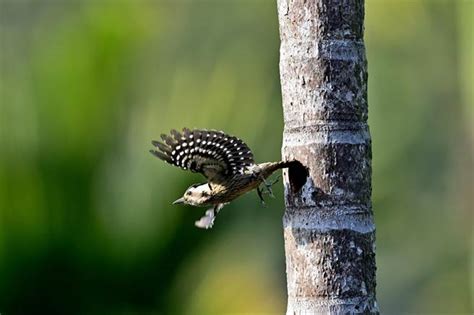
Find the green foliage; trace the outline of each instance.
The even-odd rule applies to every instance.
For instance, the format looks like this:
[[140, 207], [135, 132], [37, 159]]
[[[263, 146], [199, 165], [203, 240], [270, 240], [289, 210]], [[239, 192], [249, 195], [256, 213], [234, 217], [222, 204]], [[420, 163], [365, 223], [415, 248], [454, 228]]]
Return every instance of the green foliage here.
[[[0, 5], [0, 275], [0, 312], [10, 313], [87, 314], [125, 314], [139, 312], [163, 314], [283, 313], [286, 298], [281, 218], [283, 211], [282, 190], [276, 189], [277, 199], [268, 201], [268, 208], [261, 208], [257, 196], [249, 194], [223, 209], [212, 231], [195, 230], [193, 223], [205, 210], [170, 205], [188, 185], [201, 179], [159, 162], [148, 153], [150, 141], [172, 128], [193, 127], [221, 129], [243, 138], [254, 151], [258, 161], [279, 160], [283, 124], [278, 69], [278, 25], [274, 1], [124, 1], [114, 2], [85, 0], [68, 2], [2, 1]], [[469, 286], [469, 239], [471, 230], [472, 150], [472, 111], [472, 2], [431, 2], [423, 1], [366, 2], [366, 36], [369, 65], [369, 113], [373, 144], [373, 202], [377, 225], [378, 294], [382, 313], [473, 312]]]

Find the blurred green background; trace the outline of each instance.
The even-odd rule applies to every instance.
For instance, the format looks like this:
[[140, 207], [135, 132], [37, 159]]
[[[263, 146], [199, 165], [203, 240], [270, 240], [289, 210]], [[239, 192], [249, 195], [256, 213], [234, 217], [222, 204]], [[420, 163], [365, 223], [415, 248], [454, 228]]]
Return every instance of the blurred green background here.
[[[160, 162], [149, 154], [150, 141], [172, 128], [193, 127], [221, 129], [243, 138], [253, 150], [258, 161], [279, 160], [283, 123], [278, 69], [279, 45], [276, 3], [270, 0], [214, 1], [68, 1], [50, 0], [44, 1], [0, 0], [0, 313], [6, 314], [283, 314], [286, 306], [286, 292], [282, 226], [283, 203], [281, 186], [276, 191], [277, 198], [261, 209], [256, 193], [246, 195], [225, 208], [211, 232], [197, 229], [192, 225], [205, 209], [170, 205], [191, 184], [201, 179]], [[473, 313], [473, 146], [474, 141], [473, 72], [473, 1], [366, 1], [366, 40], [369, 69], [369, 119], [373, 140], [373, 203], [377, 227], [378, 301], [383, 314]]]

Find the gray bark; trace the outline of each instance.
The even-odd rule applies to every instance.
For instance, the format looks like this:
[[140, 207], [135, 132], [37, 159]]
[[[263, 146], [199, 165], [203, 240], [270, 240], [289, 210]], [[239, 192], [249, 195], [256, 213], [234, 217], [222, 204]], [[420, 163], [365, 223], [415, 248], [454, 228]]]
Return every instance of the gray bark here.
[[287, 314], [305, 314], [378, 313], [375, 295], [375, 229], [371, 205], [371, 143], [367, 120], [367, 68], [363, 38], [364, 0], [278, 0], [278, 10], [281, 42], [280, 53], [280, 72], [285, 125], [282, 152], [284, 160], [299, 160], [302, 167], [292, 167], [284, 173], [286, 210], [283, 218], [285, 243], [288, 299]]

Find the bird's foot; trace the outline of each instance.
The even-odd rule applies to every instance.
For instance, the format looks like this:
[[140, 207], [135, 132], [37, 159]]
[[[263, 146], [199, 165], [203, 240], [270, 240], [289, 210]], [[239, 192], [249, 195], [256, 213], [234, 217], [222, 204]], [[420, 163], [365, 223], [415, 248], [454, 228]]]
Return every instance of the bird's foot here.
[[274, 180], [270, 182], [267, 182], [265, 179], [263, 180], [266, 190], [264, 193], [267, 193], [271, 198], [275, 198], [275, 197], [272, 190], [272, 186], [279, 181], [280, 176], [276, 176], [278, 177]]
[[260, 199], [261, 203], [263, 207], [266, 207], [266, 204], [262, 194], [262, 190], [259, 188], [261, 187], [257, 187], [257, 193]]
[[195, 222], [195, 226], [199, 228], [208, 229], [212, 228], [216, 216], [215, 215], [214, 207], [206, 211], [204, 216], [199, 219], [199, 220]]
[[212, 228], [216, 217], [220, 210], [224, 207], [225, 203], [215, 205], [213, 208], [208, 209], [205, 213], [205, 216], [201, 217], [198, 221], [195, 222], [195, 226], [199, 228], [208, 229]]

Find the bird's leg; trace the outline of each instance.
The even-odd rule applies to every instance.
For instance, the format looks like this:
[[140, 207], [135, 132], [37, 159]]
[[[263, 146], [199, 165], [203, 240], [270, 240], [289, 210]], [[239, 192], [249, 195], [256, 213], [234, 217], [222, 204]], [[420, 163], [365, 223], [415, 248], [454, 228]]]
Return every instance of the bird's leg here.
[[269, 182], [267, 182], [264, 177], [262, 179], [266, 189], [266, 193], [268, 193], [270, 197], [275, 198], [272, 190], [272, 186], [279, 181], [280, 175], [273, 181]]
[[270, 182], [266, 181], [265, 178], [262, 178], [263, 183], [264, 183], [266, 191], [265, 191], [262, 193], [267, 193], [270, 197], [274, 198], [274, 195], [272, 190], [272, 186], [279, 181], [280, 175], [278, 175], [275, 180], [274, 180]]
[[266, 191], [262, 192], [264, 193], [268, 193], [270, 196], [273, 195], [271, 189], [271, 185], [266, 181], [265, 177], [262, 176], [260, 177], [262, 181], [265, 186]]
[[263, 207], [267, 206], [266, 205], [262, 194], [262, 189], [261, 191], [260, 187], [257, 187], [257, 193], [261, 201]]
[[227, 203], [222, 203], [218, 204], [214, 206], [215, 214], [217, 215], [220, 211], [226, 204]]
[[207, 229], [212, 228], [215, 219], [218, 212], [223, 208], [224, 204], [217, 204], [212, 208], [208, 209], [205, 213], [205, 216], [201, 217], [199, 220], [195, 222], [195, 226], [200, 228]]
[[281, 175], [279, 175], [275, 178], [276, 179], [271, 182], [270, 183], [270, 187], [274, 185], [274, 184], [278, 182], [281, 177]]
[[270, 197], [274, 198], [274, 196], [271, 188], [271, 184], [267, 182], [264, 178], [262, 178], [263, 184], [264, 182], [265, 189], [266, 190], [262, 192], [265, 193], [269, 195]]

